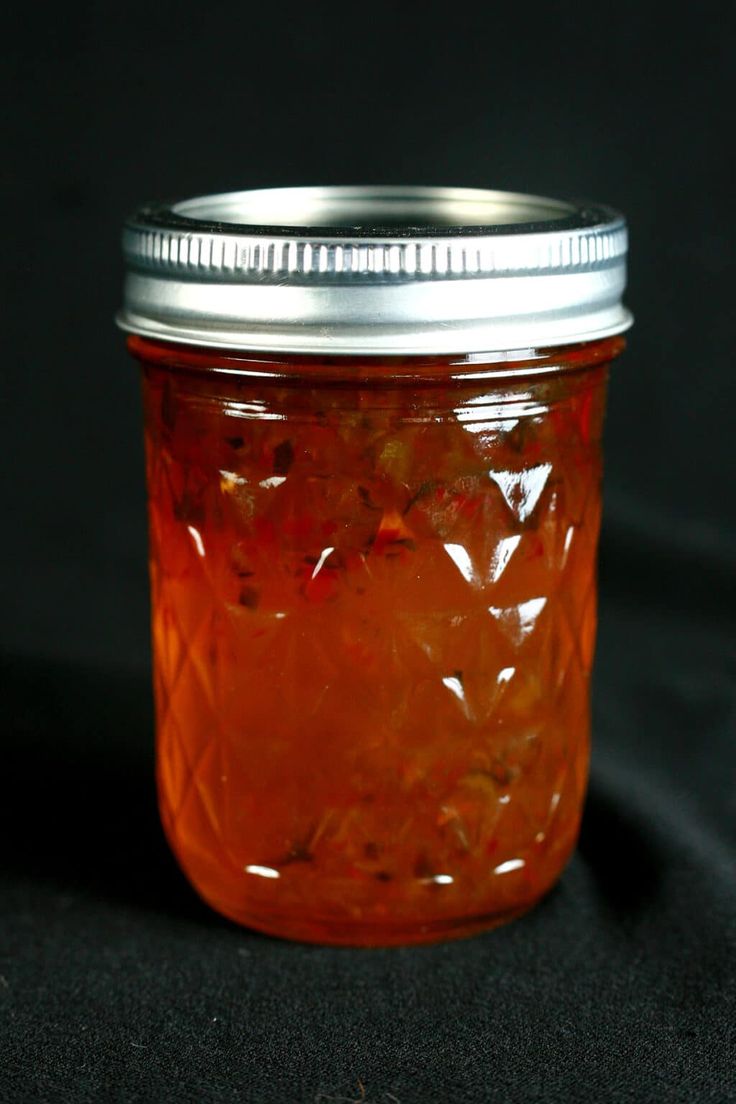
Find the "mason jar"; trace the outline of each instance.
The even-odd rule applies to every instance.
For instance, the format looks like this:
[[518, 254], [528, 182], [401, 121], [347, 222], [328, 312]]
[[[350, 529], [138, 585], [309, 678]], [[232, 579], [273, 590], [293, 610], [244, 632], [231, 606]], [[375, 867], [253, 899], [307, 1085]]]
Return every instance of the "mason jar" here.
[[609, 362], [623, 349], [626, 228], [612, 209], [515, 194], [455, 188], [329, 187], [240, 192], [141, 208], [125, 226], [126, 290], [119, 322], [143, 371], [149, 505], [158, 792], [164, 829], [182, 869], [204, 901], [235, 921], [274, 935], [323, 943], [371, 945], [426, 942], [487, 929], [527, 911], [555, 884], [576, 844], [589, 759], [589, 686], [596, 625], [596, 551], [600, 520], [601, 436]]

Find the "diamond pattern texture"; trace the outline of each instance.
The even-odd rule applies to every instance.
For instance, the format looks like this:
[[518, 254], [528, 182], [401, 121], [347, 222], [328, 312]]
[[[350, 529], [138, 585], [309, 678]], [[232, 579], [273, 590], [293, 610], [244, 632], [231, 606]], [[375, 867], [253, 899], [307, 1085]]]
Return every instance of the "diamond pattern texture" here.
[[264, 399], [242, 383], [234, 389], [150, 369], [146, 386], [159, 791], [165, 829], [183, 866], [201, 893], [229, 916], [273, 930], [302, 931], [304, 924], [363, 926], [433, 924], [467, 916], [504, 916], [529, 905], [556, 879], [576, 839], [588, 762], [588, 685], [595, 631], [595, 555], [599, 523], [600, 431], [606, 382], [602, 369], [540, 384], [504, 385], [502, 418], [494, 416], [500, 395], [473, 394], [472, 418], [431, 396], [386, 394], [382, 408], [369, 391], [347, 390], [336, 396], [280, 388]]

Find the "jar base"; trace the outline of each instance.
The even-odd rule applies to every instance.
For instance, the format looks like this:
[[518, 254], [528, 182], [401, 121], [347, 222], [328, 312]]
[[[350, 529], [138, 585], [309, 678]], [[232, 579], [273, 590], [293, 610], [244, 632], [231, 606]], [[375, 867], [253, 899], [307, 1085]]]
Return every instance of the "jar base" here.
[[467, 938], [509, 923], [533, 909], [545, 895], [544, 893], [516, 908], [502, 912], [438, 920], [422, 924], [366, 924], [337, 921], [333, 918], [309, 920], [272, 914], [262, 916], [248, 910], [236, 910], [217, 901], [204, 897], [207, 904], [220, 914], [240, 925], [266, 935], [290, 941], [329, 946], [341, 946], [361, 948], [420, 945]]

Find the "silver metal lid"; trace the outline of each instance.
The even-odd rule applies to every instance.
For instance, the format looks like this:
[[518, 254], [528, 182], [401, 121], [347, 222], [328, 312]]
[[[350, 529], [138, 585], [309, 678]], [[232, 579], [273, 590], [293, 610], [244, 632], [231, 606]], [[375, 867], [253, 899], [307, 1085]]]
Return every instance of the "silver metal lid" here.
[[633, 320], [620, 301], [625, 287], [627, 238], [625, 220], [610, 208], [488, 190], [433, 187], [313, 187], [244, 191], [143, 207], [126, 224], [123, 241], [127, 271], [124, 304], [117, 321], [124, 330], [163, 341], [249, 350], [347, 355], [445, 354], [525, 349], [568, 344], [610, 336], [626, 330]]

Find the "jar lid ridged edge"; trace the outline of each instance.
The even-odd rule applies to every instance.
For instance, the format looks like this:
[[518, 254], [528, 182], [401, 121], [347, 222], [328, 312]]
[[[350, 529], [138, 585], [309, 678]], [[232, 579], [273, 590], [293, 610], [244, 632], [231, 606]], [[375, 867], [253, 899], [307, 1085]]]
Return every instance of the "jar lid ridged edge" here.
[[[122, 328], [147, 336], [165, 335], [164, 340], [282, 351], [424, 353], [435, 350], [444, 329], [456, 352], [501, 348], [513, 337], [520, 346], [569, 343], [627, 329], [631, 318], [622, 306], [628, 238], [624, 217], [607, 207], [476, 189], [327, 187], [230, 193], [141, 208], [124, 226], [123, 249], [128, 271], [125, 305], [118, 320]], [[205, 290], [221, 285], [221, 296]]]

